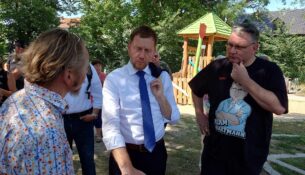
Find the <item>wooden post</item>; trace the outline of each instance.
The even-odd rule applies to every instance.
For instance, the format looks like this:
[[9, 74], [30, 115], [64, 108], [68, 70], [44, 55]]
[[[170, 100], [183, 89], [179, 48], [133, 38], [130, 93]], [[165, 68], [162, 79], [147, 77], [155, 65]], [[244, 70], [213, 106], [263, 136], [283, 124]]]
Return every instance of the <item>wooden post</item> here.
[[[178, 91], [174, 86], [173, 89], [173, 90], [176, 103], [177, 103]], [[178, 79], [180, 78], [177, 77], [173, 77], [173, 81], [177, 86], [178, 84]]]
[[[187, 84], [187, 89], [186, 89], [189, 96], [188, 97], [188, 103], [189, 105], [193, 104], [192, 97], [192, 92], [189, 86]], [[191, 79], [192, 78], [187, 78], [187, 82], [189, 82]]]
[[211, 35], [209, 38], [207, 48], [207, 64], [209, 64], [211, 62], [213, 49], [214, 37], [214, 35]]
[[198, 69], [200, 57], [202, 49], [203, 38], [204, 38], [206, 30], [206, 25], [203, 23], [200, 24], [199, 34], [197, 48], [195, 59], [194, 65], [193, 76], [194, 76], [198, 73]]
[[[182, 78], [182, 89], [185, 90], [186, 93], [187, 88], [186, 90], [187, 86], [187, 78], [185, 77], [186, 78]], [[182, 102], [184, 105], [187, 104], [187, 96], [184, 94], [182, 94], [183, 100], [182, 98]]]
[[186, 77], [187, 76], [187, 72], [188, 58], [188, 38], [186, 37], [184, 38], [183, 53], [183, 57], [182, 72], [182, 77]]
[[[182, 104], [182, 94], [179, 90], [178, 92], [178, 96], [177, 100], [178, 98], [177, 102], [178, 104]], [[184, 78], [179, 78], [178, 81], [178, 85], [181, 89], [182, 87], [182, 79]]]

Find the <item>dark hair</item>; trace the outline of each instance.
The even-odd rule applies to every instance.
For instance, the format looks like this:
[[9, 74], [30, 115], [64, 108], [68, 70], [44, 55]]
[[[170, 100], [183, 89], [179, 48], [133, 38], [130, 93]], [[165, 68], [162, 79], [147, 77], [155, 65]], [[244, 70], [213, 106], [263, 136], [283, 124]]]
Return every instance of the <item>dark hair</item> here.
[[93, 59], [95, 60], [92, 60], [91, 64], [94, 65], [99, 64], [103, 65], [101, 61], [97, 59]]
[[133, 30], [130, 36], [130, 42], [132, 42], [135, 36], [138, 35], [142, 38], [148, 38], [152, 37], [154, 41], [155, 46], [157, 42], [157, 35], [155, 31], [151, 28], [149, 26], [143, 25], [141, 26], [140, 26]]
[[21, 40], [20, 41], [19, 39], [15, 41], [14, 46], [16, 47], [25, 48], [27, 44], [26, 43], [25, 41]]
[[246, 18], [243, 22], [235, 24], [232, 29], [232, 32], [234, 32], [238, 34], [242, 33], [243, 32], [248, 33], [251, 37], [253, 41], [253, 42], [257, 42], [259, 38], [259, 31], [255, 25], [247, 19]]

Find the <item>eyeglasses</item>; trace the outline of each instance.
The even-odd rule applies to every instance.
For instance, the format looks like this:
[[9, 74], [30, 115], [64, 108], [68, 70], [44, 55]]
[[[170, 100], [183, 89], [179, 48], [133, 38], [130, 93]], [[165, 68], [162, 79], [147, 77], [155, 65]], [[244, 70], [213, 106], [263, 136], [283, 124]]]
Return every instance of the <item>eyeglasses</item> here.
[[236, 50], [240, 50], [239, 51], [247, 48], [253, 44], [255, 44], [255, 42], [250, 43], [249, 45], [243, 46], [239, 45], [235, 45], [229, 42], [227, 42], [226, 45], [227, 48], [230, 49], [234, 47]]

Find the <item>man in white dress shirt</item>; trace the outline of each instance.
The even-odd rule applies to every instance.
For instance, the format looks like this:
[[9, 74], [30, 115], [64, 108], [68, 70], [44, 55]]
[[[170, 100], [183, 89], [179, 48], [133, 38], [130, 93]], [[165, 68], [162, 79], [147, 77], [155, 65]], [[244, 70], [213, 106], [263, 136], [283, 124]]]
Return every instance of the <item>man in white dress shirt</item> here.
[[[163, 138], [165, 133], [164, 126], [165, 121], [171, 124], [177, 122], [180, 118], [180, 114], [174, 99], [172, 83], [169, 74], [163, 70], [157, 79], [153, 74], [152, 69], [150, 69], [149, 62], [152, 58], [156, 50], [157, 36], [155, 32], [149, 27], [145, 26], [140, 26], [132, 32], [128, 46], [128, 52], [130, 59], [128, 64], [120, 68], [115, 70], [108, 75], [104, 83], [103, 94], [103, 111], [102, 109], [103, 124], [102, 128], [103, 132], [103, 140], [107, 149], [111, 151], [109, 162], [109, 174], [130, 174], [134, 175], [143, 174], [165, 174], [166, 166], [167, 154]], [[140, 94], [139, 81], [141, 79], [137, 73], [144, 72], [144, 77], [147, 86], [146, 90], [148, 93], [150, 108], [149, 112], [153, 122], [149, 123], [153, 125], [154, 141], [154, 147], [148, 150], [144, 142], [144, 116], [148, 111], [142, 111], [143, 107], [142, 100], [142, 94]]]
[[87, 76], [83, 82], [79, 94], [68, 93], [65, 97], [69, 107], [66, 113], [63, 115], [64, 119], [64, 124], [67, 137], [69, 143], [72, 150], [72, 143], [74, 139], [79, 155], [82, 169], [82, 173], [86, 175], [96, 175], [94, 157], [94, 122], [97, 118], [102, 106], [102, 85], [94, 67], [90, 64], [88, 71]]

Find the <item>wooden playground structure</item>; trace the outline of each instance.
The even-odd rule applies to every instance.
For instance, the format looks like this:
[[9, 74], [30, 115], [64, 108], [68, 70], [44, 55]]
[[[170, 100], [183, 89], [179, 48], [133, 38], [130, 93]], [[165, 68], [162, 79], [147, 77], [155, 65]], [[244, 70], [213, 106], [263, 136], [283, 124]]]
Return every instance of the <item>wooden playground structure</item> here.
[[[178, 31], [177, 35], [183, 37], [184, 41], [183, 48], [183, 58], [180, 71], [173, 74], [173, 82], [175, 99], [178, 104], [192, 104], [191, 90], [188, 85], [188, 83], [199, 71], [205, 67], [212, 61], [213, 57], [213, 46], [214, 42], [221, 41], [227, 41], [231, 32], [231, 27], [216, 15], [213, 13], [208, 13], [203, 16], [179, 31]], [[191, 40], [197, 41], [197, 48], [189, 44]]]

